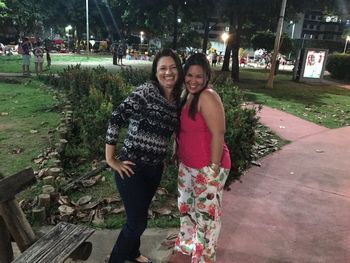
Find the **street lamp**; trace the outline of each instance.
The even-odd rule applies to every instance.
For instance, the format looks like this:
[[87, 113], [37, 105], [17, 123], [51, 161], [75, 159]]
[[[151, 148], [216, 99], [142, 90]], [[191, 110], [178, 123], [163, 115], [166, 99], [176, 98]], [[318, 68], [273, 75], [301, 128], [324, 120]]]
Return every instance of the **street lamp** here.
[[144, 38], [143, 35], [144, 37], [144, 32], [142, 31], [140, 31], [140, 41], [142, 45], [143, 43]]
[[89, 9], [89, 4], [88, 0], [86, 0], [86, 45], [87, 55], [89, 55], [89, 17], [88, 15], [89, 11], [88, 13]]
[[289, 24], [292, 25], [291, 39], [295, 38], [294, 37], [295, 25], [296, 24], [292, 21], [291, 20]]
[[347, 36], [345, 41], [345, 45], [343, 53], [345, 54], [347, 49], [347, 45], [350, 40], [350, 36]]
[[224, 32], [221, 36], [221, 37], [224, 42], [224, 50], [226, 47], [226, 42], [229, 37], [228, 33]]

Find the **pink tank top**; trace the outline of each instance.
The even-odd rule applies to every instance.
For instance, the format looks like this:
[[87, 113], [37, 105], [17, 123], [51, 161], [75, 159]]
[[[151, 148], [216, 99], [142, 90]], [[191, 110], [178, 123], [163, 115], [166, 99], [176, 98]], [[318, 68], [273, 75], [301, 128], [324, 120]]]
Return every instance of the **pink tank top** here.
[[[192, 120], [188, 115], [189, 108], [185, 106], [181, 110], [180, 124], [180, 130], [178, 138], [178, 153], [180, 161], [184, 163], [187, 166], [192, 167], [198, 169], [207, 166], [211, 163], [211, 153], [210, 148], [211, 140], [212, 136], [200, 112], [197, 112], [195, 116], [195, 120]], [[231, 167], [231, 163], [229, 151], [226, 145], [224, 143], [222, 156], [221, 161], [221, 167], [228, 169], [232, 168]]]

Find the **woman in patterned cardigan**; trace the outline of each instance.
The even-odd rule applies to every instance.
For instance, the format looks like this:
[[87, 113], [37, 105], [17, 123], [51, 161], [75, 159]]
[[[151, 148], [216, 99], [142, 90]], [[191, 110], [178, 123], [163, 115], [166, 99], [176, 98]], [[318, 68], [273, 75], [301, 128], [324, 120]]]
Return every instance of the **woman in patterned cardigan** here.
[[[111, 254], [109, 263], [121, 263], [127, 260], [137, 262], [153, 262], [139, 252], [140, 238], [147, 226], [148, 209], [152, 199], [160, 183], [163, 170], [163, 163], [165, 159], [168, 146], [171, 137], [178, 127], [178, 117], [180, 102], [180, 97], [183, 80], [183, 74], [180, 60], [177, 54], [168, 48], [156, 54], [152, 67], [151, 81], [143, 84], [135, 89], [113, 112], [109, 122], [106, 138], [105, 158], [108, 164], [115, 172], [115, 180], [125, 208], [127, 220], [120, 233]], [[115, 157], [115, 148], [121, 126], [128, 121], [129, 122], [128, 131], [118, 158]]]

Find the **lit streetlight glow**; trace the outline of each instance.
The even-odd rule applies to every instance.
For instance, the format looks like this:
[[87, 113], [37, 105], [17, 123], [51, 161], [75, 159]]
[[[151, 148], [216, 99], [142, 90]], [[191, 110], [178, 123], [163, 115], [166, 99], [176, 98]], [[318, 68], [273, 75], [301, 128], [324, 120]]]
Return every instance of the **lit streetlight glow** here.
[[226, 48], [226, 41], [228, 40], [229, 36], [230, 35], [226, 32], [224, 32], [221, 36], [221, 37], [224, 42], [224, 52]]
[[292, 25], [291, 39], [295, 38], [294, 37], [295, 25], [296, 24], [292, 21], [291, 20], [289, 24]]
[[141, 44], [143, 44], [144, 36], [144, 32], [142, 31], [140, 31], [140, 38]]
[[345, 45], [343, 53], [346, 53], [347, 49], [347, 45], [350, 40], [350, 36], [347, 36], [345, 41]]

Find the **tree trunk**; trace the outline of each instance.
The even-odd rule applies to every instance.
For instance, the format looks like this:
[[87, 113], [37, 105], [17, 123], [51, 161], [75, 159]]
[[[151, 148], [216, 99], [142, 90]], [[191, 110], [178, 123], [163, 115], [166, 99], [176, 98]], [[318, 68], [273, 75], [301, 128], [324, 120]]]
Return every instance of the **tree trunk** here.
[[76, 29], [77, 33], [76, 31], [77, 35], [76, 33], [77, 43], [77, 54], [80, 54], [80, 47], [82, 39], [82, 32], [81, 28], [77, 26]]
[[234, 38], [233, 31], [233, 22], [234, 16], [232, 12], [230, 19], [229, 17], [230, 22], [229, 37], [228, 37], [225, 51], [223, 64], [222, 69], [222, 71], [230, 71], [229, 68], [231, 53], [232, 48], [233, 44], [233, 36]]
[[203, 53], [206, 53], [208, 41], [209, 35], [209, 20], [207, 17], [204, 24], [204, 31], [203, 42], [202, 49]]
[[241, 18], [238, 13], [236, 13], [235, 20], [233, 39], [232, 54], [232, 65], [231, 78], [236, 81], [239, 81], [239, 54], [240, 42], [240, 38], [241, 34], [242, 26]]

